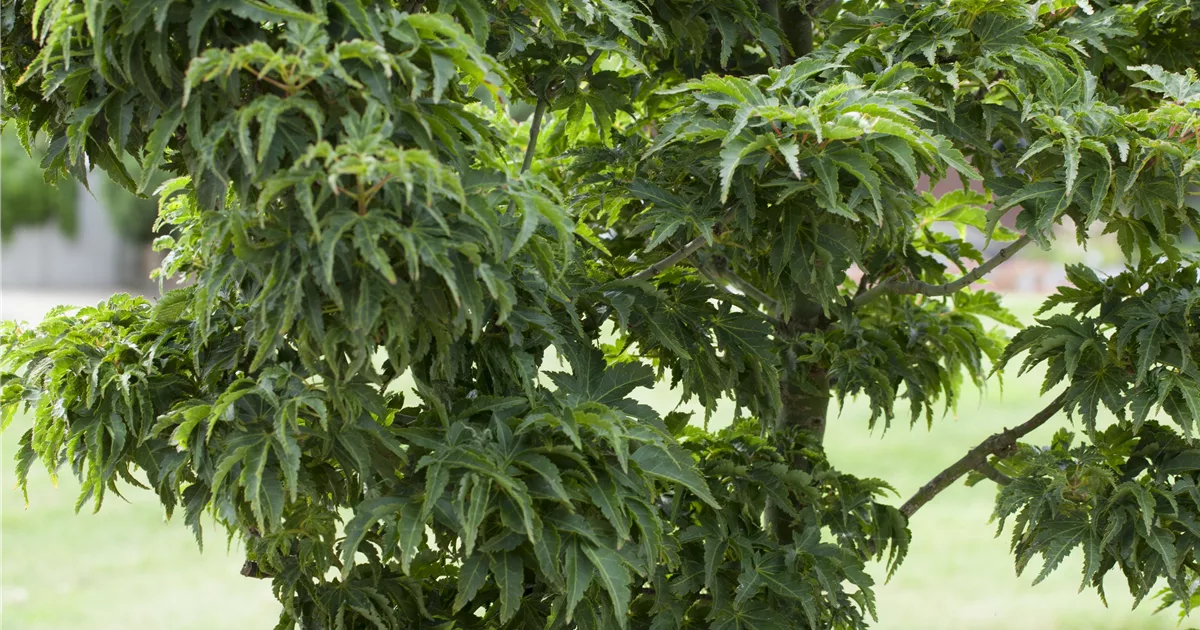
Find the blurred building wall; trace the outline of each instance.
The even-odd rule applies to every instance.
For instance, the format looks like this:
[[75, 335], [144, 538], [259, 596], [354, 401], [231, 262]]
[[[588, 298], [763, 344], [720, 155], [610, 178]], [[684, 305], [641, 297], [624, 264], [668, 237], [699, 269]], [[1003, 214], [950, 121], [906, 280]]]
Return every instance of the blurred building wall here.
[[143, 248], [127, 243], [115, 230], [106, 210], [92, 194], [78, 184], [80, 189], [77, 198], [77, 231], [74, 237], [63, 234], [55, 223], [16, 228], [8, 241], [0, 243], [0, 285], [7, 288], [78, 289], [140, 286], [147, 281], [139, 276]]

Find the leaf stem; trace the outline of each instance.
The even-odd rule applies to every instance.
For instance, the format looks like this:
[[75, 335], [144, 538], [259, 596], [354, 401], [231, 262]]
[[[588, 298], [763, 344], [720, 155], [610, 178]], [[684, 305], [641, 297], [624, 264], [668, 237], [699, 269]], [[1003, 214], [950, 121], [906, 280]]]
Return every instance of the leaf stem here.
[[[530, 131], [529, 138], [520, 173], [525, 173], [531, 168], [533, 159], [535, 154], [541, 129], [541, 125], [550, 99], [550, 94], [554, 90], [547, 90], [539, 95], [533, 116]], [[595, 49], [580, 67], [579, 78], [590, 74], [592, 68], [603, 51], [599, 49]]]
[[[1017, 440], [1025, 436], [1045, 423], [1064, 407], [1067, 394], [1063, 393], [1027, 421], [1016, 427], [991, 435], [969, 451], [961, 458], [938, 474], [915, 493], [899, 510], [907, 519], [937, 495], [949, 487], [962, 476], [973, 470], [980, 470], [982, 466], [990, 467], [987, 457], [1008, 452], [1016, 445]], [[981, 471], [986, 476], [990, 476], [985, 469]]]

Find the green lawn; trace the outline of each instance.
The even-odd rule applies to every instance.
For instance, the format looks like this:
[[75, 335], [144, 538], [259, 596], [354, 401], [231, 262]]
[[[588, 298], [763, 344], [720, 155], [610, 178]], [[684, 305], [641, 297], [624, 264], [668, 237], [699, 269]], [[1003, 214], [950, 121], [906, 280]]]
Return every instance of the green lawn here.
[[[276, 618], [268, 582], [243, 578], [238, 572], [243, 560], [236, 545], [228, 551], [222, 535], [212, 528], [202, 555], [189, 531], [179, 522], [166, 523], [152, 494], [132, 492], [129, 504], [112, 497], [99, 514], [72, 514], [78, 484], [63, 478], [56, 489], [44, 474], [36, 475], [30, 486], [30, 505], [26, 510], [20, 491], [13, 488], [11, 465], [3, 464], [3, 627], [22, 630], [233, 629], [272, 629]], [[1173, 612], [1152, 615], [1153, 601], [1131, 612], [1131, 601], [1120, 578], [1109, 581], [1110, 608], [1105, 608], [1093, 592], [1076, 593], [1081, 575], [1079, 556], [1072, 557], [1042, 585], [1029, 586], [1039, 566], [1017, 578], [1007, 548], [1007, 536], [996, 537], [989, 521], [995, 487], [986, 482], [972, 489], [958, 485], [937, 497], [914, 517], [912, 551], [892, 582], [877, 588], [881, 629], [1132, 630], [1177, 627]], [[983, 396], [968, 392], [955, 414], [938, 420], [930, 432], [923, 425], [911, 430], [901, 422], [885, 435], [867, 432], [865, 406], [852, 403], [829, 425], [827, 444], [831, 459], [841, 469], [858, 475], [885, 477], [905, 497], [989, 433], [1020, 423], [1045, 404], [1037, 395], [1037, 376], [1007, 381], [1002, 395], [995, 385]], [[674, 406], [675, 396], [668, 391], [642, 392], [642, 399], [664, 411]], [[19, 418], [3, 437], [4, 462], [10, 462], [16, 439], [25, 428]], [[1030, 438], [1045, 441], [1061, 421], [1052, 423]], [[1029, 313], [1029, 301], [1017, 300], [1018, 311]]]

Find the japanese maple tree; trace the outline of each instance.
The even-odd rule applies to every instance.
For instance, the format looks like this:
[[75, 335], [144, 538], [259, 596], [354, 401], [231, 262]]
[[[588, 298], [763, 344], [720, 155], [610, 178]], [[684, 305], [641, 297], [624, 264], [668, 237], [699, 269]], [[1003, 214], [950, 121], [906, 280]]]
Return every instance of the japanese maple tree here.
[[[4, 324], [2, 399], [5, 425], [23, 408], [33, 420], [16, 459], [22, 483], [36, 466], [69, 469], [83, 481], [79, 508], [135, 486], [150, 490], [198, 536], [207, 514], [246, 546], [246, 576], [269, 579], [281, 606], [280, 628], [864, 628], [874, 615], [870, 559], [901, 563], [910, 538], [907, 518], [962, 477], [994, 480], [1018, 569], [1041, 556], [1041, 578], [1081, 547], [1086, 586], [1120, 570], [1138, 601], [1165, 586], [1165, 601], [1190, 606], [1200, 571], [1200, 453], [1192, 439], [1200, 407], [1200, 259], [1181, 244], [1200, 222], [1194, 194], [1200, 179], [1200, 6], [1193, 0], [800, 1], [788, 0], [3, 0], [0, 32], [4, 118], [26, 143], [48, 141], [44, 169], [81, 179], [95, 166], [138, 193], [159, 196], [163, 276], [191, 281], [154, 302], [121, 294], [94, 307], [55, 310], [38, 326]], [[848, 396], [870, 401], [871, 423], [936, 423], [964, 386], [982, 384], [1008, 363], [1045, 368], [1045, 410], [986, 439], [897, 508], [885, 482], [837, 472], [823, 456], [824, 427]], [[1127, 265], [1113, 277], [1077, 265], [1037, 320], [1008, 340], [1001, 325], [1020, 325], [980, 280], [1023, 247], [1050, 248], [1065, 221], [1083, 242], [1098, 230], [1116, 235]], [[672, 389], [703, 412], [660, 414], [629, 395], [651, 386]], [[1020, 442], [1034, 427], [1070, 419], [1048, 448]], [[726, 429], [707, 430], [721, 398], [737, 409]], [[944, 196], [925, 192], [943, 179], [955, 183]]]

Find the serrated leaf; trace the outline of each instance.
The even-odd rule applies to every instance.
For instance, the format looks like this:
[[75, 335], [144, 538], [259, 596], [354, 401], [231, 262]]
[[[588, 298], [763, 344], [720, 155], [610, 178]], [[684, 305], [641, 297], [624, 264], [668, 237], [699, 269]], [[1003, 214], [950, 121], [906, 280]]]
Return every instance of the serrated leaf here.
[[690, 454], [678, 447], [649, 444], [642, 446], [631, 455], [630, 459], [646, 473], [654, 477], [681, 484], [711, 506], [719, 509], [719, 504], [712, 494], [703, 478], [697, 473]]
[[566, 581], [566, 603], [565, 618], [569, 622], [578, 603], [582, 600], [592, 581], [594, 572], [588, 557], [582, 551], [579, 543], [573, 542], [566, 547], [564, 557], [564, 570]]
[[501, 607], [501, 622], [507, 622], [513, 618], [520, 607], [524, 591], [523, 574], [523, 565], [518, 554], [512, 551], [491, 554], [490, 569], [499, 590], [499, 599]]
[[470, 603], [486, 581], [488, 573], [488, 565], [486, 556], [481, 553], [467, 556], [459, 570], [458, 584], [453, 607], [454, 611], [458, 611]]
[[630, 575], [619, 554], [606, 547], [598, 547], [587, 545], [584, 549], [584, 553], [591, 562], [595, 577], [608, 593], [614, 617], [621, 628], [628, 628], [628, 616], [630, 597]]
[[354, 515], [345, 527], [345, 535], [342, 545], [342, 576], [345, 580], [354, 565], [354, 555], [362, 541], [366, 536], [370, 527], [379, 520], [396, 514], [409, 504], [407, 499], [396, 497], [380, 497], [362, 502], [355, 509]]

